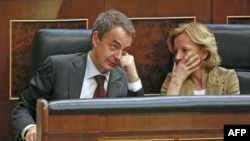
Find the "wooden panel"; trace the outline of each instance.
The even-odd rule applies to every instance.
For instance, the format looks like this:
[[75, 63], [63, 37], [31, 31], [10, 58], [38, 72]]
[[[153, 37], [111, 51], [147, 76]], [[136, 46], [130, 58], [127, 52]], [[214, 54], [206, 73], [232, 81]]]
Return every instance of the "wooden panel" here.
[[174, 141], [174, 139], [128, 139], [124, 140], [116, 139], [115, 140], [111, 139], [102, 139], [99, 141]]
[[250, 24], [250, 15], [248, 16], [227, 16], [227, 24]]
[[[246, 113], [237, 113], [233, 114], [229, 112], [227, 113], [223, 113], [209, 112], [205, 113], [201, 112], [165, 112], [137, 113], [130, 113], [124, 113], [120, 114], [114, 113], [102, 114], [68, 115], [53, 115], [49, 117], [50, 132], [53, 133], [68, 133], [76, 133], [80, 131], [86, 131], [85, 134], [90, 133], [96, 131], [96, 130], [108, 133], [113, 131], [120, 132], [146, 132], [146, 130], [163, 131], [169, 132], [174, 131], [179, 131], [185, 132], [185, 130], [190, 130], [190, 132], [194, 132], [196, 130], [201, 130], [209, 132], [213, 129], [217, 129], [219, 133], [223, 133], [223, 128], [225, 124], [246, 124], [250, 123], [249, 118], [250, 118], [250, 114]], [[80, 125], [76, 124], [81, 121]], [[77, 126], [71, 126], [75, 124]], [[242, 119], [243, 116], [245, 120]], [[236, 119], [241, 119], [240, 121]]]
[[[45, 115], [49, 113], [47, 108], [42, 109], [38, 109], [40, 115], [38, 115], [38, 130], [45, 124], [46, 130], [43, 130], [44, 132], [39, 131], [40, 134], [48, 140], [45, 141], [69, 141], [73, 139], [78, 141], [85, 139], [93, 141], [142, 141], [140, 140], [149, 141], [222, 141], [224, 136], [224, 125], [235, 124], [250, 124], [249, 120], [250, 116], [250, 112], [237, 112], [233, 111], [217, 112], [167, 112], [150, 110], [152, 111], [143, 111], [136, 113], [129, 110], [125, 112], [117, 112], [93, 113], [65, 114], [61, 113], [56, 115]], [[38, 101], [38, 108], [42, 108]], [[41, 114], [44, 118], [40, 118]]]
[[38, 129], [47, 129], [45, 130], [38, 130], [40, 135], [48, 140], [53, 139], [53, 141], [69, 141], [71, 137], [78, 140], [88, 138], [90, 141], [123, 141], [150, 140], [155, 141], [159, 140], [188, 141], [222, 141], [224, 137], [224, 129], [225, 125], [246, 125], [250, 124], [250, 114], [249, 110], [250, 104], [245, 104], [250, 102], [250, 96], [203, 96], [199, 97], [195, 96], [185, 96], [183, 97], [177, 96], [175, 97], [153, 97], [114, 99], [88, 99], [66, 100], [52, 101], [48, 105], [45, 99], [39, 99], [37, 103], [37, 111], [39, 111], [37, 115]]
[[212, 0], [212, 12], [213, 10], [212, 19], [212, 23], [226, 23], [227, 17], [228, 16], [243, 16], [250, 15], [250, 1], [248, 0], [230, 0], [230, 2], [227, 0]]
[[[58, 10], [57, 18], [60, 19], [79, 18], [87, 18], [89, 21], [89, 28], [92, 28], [92, 26], [98, 14], [104, 10], [105, 0], [62, 0], [61, 6], [59, 12]], [[46, 0], [49, 1], [51, 0]]]
[[136, 37], [133, 43], [132, 42], [132, 47], [129, 51], [135, 58], [137, 69], [143, 85], [145, 93], [148, 94], [148, 93], [153, 94], [155, 93], [158, 94], [160, 93], [161, 86], [167, 74], [170, 70], [168, 67], [169, 66], [170, 54], [167, 45], [167, 39], [170, 31], [178, 25], [178, 24], [183, 23], [194, 21], [196, 20], [195, 17], [158, 17], [153, 18], [145, 17], [144, 18], [140, 17], [141, 18], [130, 18], [135, 26], [136, 32]]
[[106, 0], [105, 5], [105, 9], [115, 8], [123, 12], [129, 16], [130, 18], [137, 17], [176, 17], [191, 16], [195, 16], [199, 22], [210, 23], [211, 21], [211, 0], [158, 0], [118, 0], [120, 1], [114, 0]]
[[222, 138], [182, 138], [178, 141], [224, 141], [224, 139]]

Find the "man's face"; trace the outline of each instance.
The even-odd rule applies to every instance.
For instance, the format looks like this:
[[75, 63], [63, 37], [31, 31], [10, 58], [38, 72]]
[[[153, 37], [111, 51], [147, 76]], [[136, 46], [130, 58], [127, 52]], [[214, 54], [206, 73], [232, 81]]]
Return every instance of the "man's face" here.
[[93, 45], [92, 55], [91, 55], [93, 62], [98, 70], [102, 73], [107, 73], [105, 72], [111, 71], [120, 65], [120, 60], [121, 56], [123, 56], [131, 46], [132, 42], [132, 36], [129, 34], [122, 28], [118, 26], [114, 26], [116, 27], [111, 28], [109, 32], [104, 35], [102, 39], [99, 39], [97, 30], [94, 32], [92, 37]]

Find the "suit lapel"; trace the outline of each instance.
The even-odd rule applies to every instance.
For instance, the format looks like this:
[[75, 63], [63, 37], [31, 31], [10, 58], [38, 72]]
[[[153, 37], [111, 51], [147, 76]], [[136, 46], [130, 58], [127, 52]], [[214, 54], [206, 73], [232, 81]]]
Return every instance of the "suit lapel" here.
[[207, 92], [205, 92], [211, 95], [214, 95], [223, 94], [223, 87], [224, 79], [221, 79], [221, 75], [219, 73], [218, 69], [214, 68], [216, 69], [211, 70], [208, 77]]
[[121, 75], [119, 74], [117, 69], [116, 69], [110, 73], [108, 88], [108, 97], [114, 98], [115, 97], [120, 97], [122, 93], [122, 89], [124, 84], [121, 81]]
[[77, 57], [72, 63], [73, 63], [73, 68], [72, 66], [69, 70], [69, 98], [72, 99], [80, 98], [81, 91], [84, 78], [85, 71], [86, 67], [87, 53], [81, 57]]
[[184, 85], [181, 87], [180, 94], [181, 95], [194, 95], [194, 93], [192, 87], [192, 82], [188, 79], [184, 81], [182, 85]]

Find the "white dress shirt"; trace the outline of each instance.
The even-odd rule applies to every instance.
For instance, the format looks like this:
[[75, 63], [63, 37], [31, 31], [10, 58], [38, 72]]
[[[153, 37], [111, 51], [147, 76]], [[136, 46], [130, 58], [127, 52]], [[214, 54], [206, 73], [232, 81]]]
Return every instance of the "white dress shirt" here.
[[97, 69], [93, 63], [90, 57], [90, 53], [89, 51], [87, 58], [86, 68], [85, 73], [84, 79], [81, 92], [80, 98], [93, 98], [94, 92], [97, 86], [96, 80], [95, 80], [94, 76], [98, 75], [102, 75], [105, 76], [104, 87], [107, 92], [107, 83], [108, 85], [107, 81], [109, 78], [109, 76], [110, 72], [109, 72], [105, 74], [101, 74]]
[[[107, 92], [107, 87], [110, 74], [110, 72], [103, 74], [100, 73], [95, 66], [92, 61], [90, 57], [90, 52], [89, 52], [87, 57], [87, 61], [85, 74], [83, 83], [81, 93], [80, 98], [93, 98], [94, 92], [97, 86], [97, 84], [94, 78], [94, 76], [98, 75], [102, 75], [105, 76], [104, 87]], [[128, 81], [128, 89], [135, 92], [142, 88], [141, 80], [139, 80], [133, 83], [129, 83]]]
[[203, 90], [194, 90], [194, 95], [205, 95], [206, 93], [206, 89], [201, 89]]

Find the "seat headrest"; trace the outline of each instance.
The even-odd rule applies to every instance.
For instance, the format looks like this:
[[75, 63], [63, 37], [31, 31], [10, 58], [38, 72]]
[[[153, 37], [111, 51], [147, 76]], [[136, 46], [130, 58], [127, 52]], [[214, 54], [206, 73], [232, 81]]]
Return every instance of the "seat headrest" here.
[[244, 25], [224, 24], [206, 24], [207, 27], [214, 33], [216, 40], [218, 48], [218, 52], [222, 59], [222, 63], [221, 66], [231, 69], [240, 70], [249, 70], [250, 68], [250, 25]]
[[42, 63], [47, 57], [51, 55], [64, 54], [76, 53], [80, 52], [82, 53], [87, 52], [92, 49], [91, 45], [91, 41], [90, 37], [92, 32], [92, 30], [84, 29], [42, 29], [38, 31], [37, 31], [34, 38], [33, 43], [32, 54], [31, 71], [31, 75], [39, 68]]

